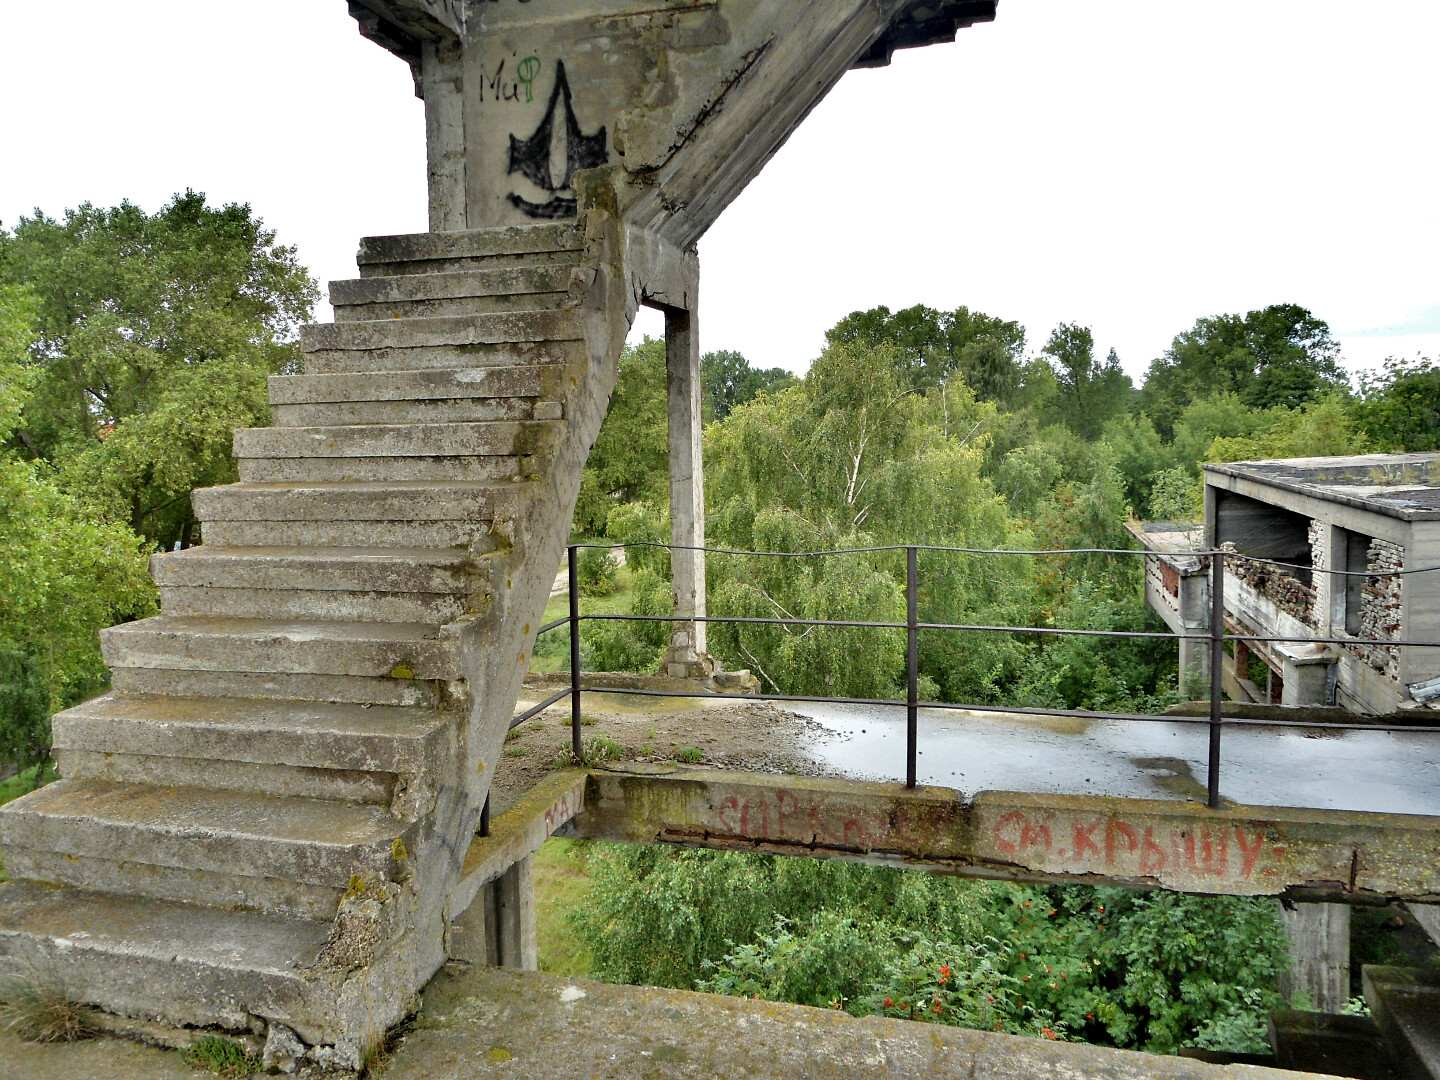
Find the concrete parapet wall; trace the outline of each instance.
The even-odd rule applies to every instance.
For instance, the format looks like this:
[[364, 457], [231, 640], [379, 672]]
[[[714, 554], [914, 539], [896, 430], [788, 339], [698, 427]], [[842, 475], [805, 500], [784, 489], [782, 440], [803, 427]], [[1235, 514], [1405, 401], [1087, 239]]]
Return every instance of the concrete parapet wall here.
[[969, 799], [949, 789], [799, 777], [783, 777], [697, 768], [632, 766], [591, 772], [584, 808], [573, 826], [579, 835], [618, 842], [666, 843], [857, 861], [1000, 879], [1160, 888], [1201, 894], [1276, 895], [1349, 903], [1440, 897], [1440, 819], [1403, 815], [1233, 806], [1214, 812], [1197, 803], [1060, 795], [983, 792]]

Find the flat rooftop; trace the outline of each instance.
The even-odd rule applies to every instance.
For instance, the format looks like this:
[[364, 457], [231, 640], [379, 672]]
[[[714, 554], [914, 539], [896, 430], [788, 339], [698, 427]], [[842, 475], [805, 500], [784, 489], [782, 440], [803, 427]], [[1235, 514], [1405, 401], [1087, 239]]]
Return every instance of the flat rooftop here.
[[1433, 453], [1381, 454], [1340, 457], [1302, 458], [1237, 462], [1203, 465], [1207, 473], [1240, 478], [1271, 487], [1356, 507], [1407, 520], [1440, 520], [1440, 454]]

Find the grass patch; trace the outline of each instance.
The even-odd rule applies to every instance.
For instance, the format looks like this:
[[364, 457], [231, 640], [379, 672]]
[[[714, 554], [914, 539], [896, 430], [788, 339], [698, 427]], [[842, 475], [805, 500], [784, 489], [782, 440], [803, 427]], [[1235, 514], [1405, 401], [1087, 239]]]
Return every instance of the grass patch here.
[[525, 746], [518, 745], [506, 747], [504, 751], [505, 755], [509, 757], [522, 757], [526, 755], [527, 751]]
[[229, 1080], [247, 1077], [256, 1072], [259, 1066], [258, 1061], [247, 1054], [241, 1044], [231, 1039], [218, 1036], [207, 1036], [194, 1043], [185, 1054], [185, 1060], [192, 1066], [210, 1071]]
[[540, 971], [570, 978], [589, 974], [591, 961], [588, 950], [572, 928], [567, 915], [587, 896], [590, 886], [588, 863], [588, 843], [582, 840], [550, 839], [535, 856], [535, 887]]
[[704, 754], [701, 749], [693, 747], [686, 747], [678, 750], [675, 755], [675, 760], [685, 763], [694, 764], [698, 764], [703, 760]]
[[91, 1037], [96, 1032], [92, 1022], [93, 1011], [73, 998], [63, 980], [56, 971], [33, 966], [26, 974], [14, 978], [0, 987], [0, 1021], [5, 1029], [28, 1041], [45, 1044], [72, 1042]]
[[[582, 596], [580, 606], [581, 614], [630, 614], [633, 596], [629, 566], [621, 566], [616, 572], [616, 591], [602, 597]], [[568, 631], [562, 628], [552, 631], [537, 642], [530, 668], [533, 673], [548, 674], [569, 669]], [[569, 599], [567, 591], [550, 597], [541, 621], [541, 625], [569, 616]], [[564, 648], [546, 647], [545, 642], [551, 638], [566, 638]]]
[[0, 782], [0, 804], [4, 804], [28, 793], [35, 788], [50, 783], [57, 778], [52, 761], [44, 765], [44, 771], [37, 785], [35, 779], [37, 769], [33, 767]]

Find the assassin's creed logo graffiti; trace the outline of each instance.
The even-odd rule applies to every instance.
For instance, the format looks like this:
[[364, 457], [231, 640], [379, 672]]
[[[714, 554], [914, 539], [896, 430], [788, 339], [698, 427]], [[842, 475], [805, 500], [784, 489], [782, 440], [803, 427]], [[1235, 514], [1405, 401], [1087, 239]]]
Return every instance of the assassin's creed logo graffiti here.
[[509, 166], [506, 174], [519, 173], [552, 197], [546, 202], [533, 201], [513, 192], [509, 194], [510, 202], [529, 217], [545, 219], [573, 218], [578, 214], [577, 199], [569, 193], [574, 172], [608, 163], [607, 132], [603, 125], [594, 135], [583, 134], [573, 106], [573, 96], [564, 65], [561, 60], [556, 66], [556, 80], [545, 115], [535, 132], [527, 140], [510, 135]]

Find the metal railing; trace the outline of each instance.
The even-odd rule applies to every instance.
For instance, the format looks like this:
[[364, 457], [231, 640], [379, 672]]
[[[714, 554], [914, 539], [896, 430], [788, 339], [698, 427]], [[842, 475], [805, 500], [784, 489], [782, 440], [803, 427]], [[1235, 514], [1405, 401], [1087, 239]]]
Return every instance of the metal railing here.
[[[902, 630], [906, 632], [906, 691], [905, 700], [772, 694], [726, 694], [727, 700], [778, 702], [818, 702], [906, 708], [906, 785], [917, 785], [918, 709], [1006, 712], [1027, 715], [1141, 722], [1205, 724], [1209, 730], [1207, 773], [1208, 806], [1219, 809], [1222, 735], [1226, 726], [1440, 733], [1440, 725], [1266, 719], [1224, 715], [1223, 670], [1226, 642], [1303, 643], [1400, 648], [1440, 648], [1440, 642], [1346, 637], [1227, 634], [1225, 627], [1225, 559], [1343, 577], [1387, 578], [1439, 571], [1440, 566], [1381, 572], [1329, 570], [1249, 556], [1222, 549], [1197, 552], [1156, 552], [1148, 550], [1091, 548], [1034, 551], [966, 548], [929, 545], [896, 545], [809, 552], [756, 552], [644, 542], [627, 544], [570, 544], [567, 556], [569, 615], [540, 626], [537, 637], [567, 626], [570, 631], [570, 685], [511, 720], [512, 730], [569, 697], [571, 705], [572, 752], [577, 761], [583, 758], [581, 701], [584, 693], [680, 698], [715, 696], [710, 693], [582, 685], [580, 625], [585, 621], [610, 621], [763, 625]], [[919, 701], [919, 632], [975, 632], [1046, 636], [1081, 636], [1132, 639], [1196, 640], [1201, 634], [919, 622], [919, 555], [922, 551], [977, 556], [1138, 556], [1142, 558], [1196, 558], [1210, 562], [1210, 610], [1208, 640], [1210, 676], [1208, 717]], [[611, 550], [636, 547], [772, 558], [807, 558], [905, 552], [906, 621], [828, 620], [776, 617], [596, 614], [580, 614], [578, 552], [584, 549]]]

